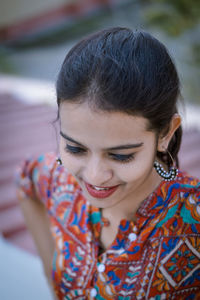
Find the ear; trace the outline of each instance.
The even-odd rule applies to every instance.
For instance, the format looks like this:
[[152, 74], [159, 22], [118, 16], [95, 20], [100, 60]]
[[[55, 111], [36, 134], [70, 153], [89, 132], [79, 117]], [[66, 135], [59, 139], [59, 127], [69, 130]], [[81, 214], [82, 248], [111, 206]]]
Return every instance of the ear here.
[[174, 114], [170, 122], [170, 124], [168, 132], [164, 135], [162, 134], [164, 133], [160, 133], [158, 140], [158, 144], [157, 151], [161, 152], [165, 152], [168, 147], [169, 143], [175, 132], [179, 127], [181, 124], [181, 118], [179, 114], [177, 113], [175, 114]]

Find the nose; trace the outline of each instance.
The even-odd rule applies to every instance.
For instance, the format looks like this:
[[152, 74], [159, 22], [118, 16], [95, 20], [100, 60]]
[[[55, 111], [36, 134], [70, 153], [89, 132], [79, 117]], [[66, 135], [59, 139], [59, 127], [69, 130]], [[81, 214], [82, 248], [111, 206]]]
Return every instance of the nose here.
[[98, 186], [106, 186], [107, 183], [111, 180], [113, 176], [113, 172], [108, 163], [97, 157], [91, 157], [90, 160], [88, 160], [87, 164], [84, 169], [83, 179], [87, 182], [93, 185]]

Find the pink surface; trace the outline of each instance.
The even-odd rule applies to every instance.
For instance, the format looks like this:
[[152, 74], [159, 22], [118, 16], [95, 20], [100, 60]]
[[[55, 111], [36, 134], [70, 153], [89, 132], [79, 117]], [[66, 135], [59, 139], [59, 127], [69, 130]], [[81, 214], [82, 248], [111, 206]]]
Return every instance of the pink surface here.
[[23, 216], [19, 208], [17, 198], [16, 200], [15, 179], [15, 173], [18, 165], [23, 161], [26, 156], [40, 154], [49, 151], [56, 151], [57, 147], [56, 140], [56, 132], [52, 124], [52, 123], [56, 118], [56, 110], [46, 105], [28, 105], [19, 101], [8, 95], [0, 95], [0, 153], [1, 151], [0, 160], [0, 231], [6, 239], [18, 246], [32, 253], [36, 254], [37, 252], [32, 238], [28, 232], [25, 225]]

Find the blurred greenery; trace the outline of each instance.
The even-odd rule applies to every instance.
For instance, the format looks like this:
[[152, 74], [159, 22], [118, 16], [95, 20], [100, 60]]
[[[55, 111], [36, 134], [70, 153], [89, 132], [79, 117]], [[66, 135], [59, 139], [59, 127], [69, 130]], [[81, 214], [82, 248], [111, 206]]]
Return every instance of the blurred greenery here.
[[193, 101], [199, 104], [200, 102], [200, 87], [199, 83], [200, 73], [200, 0], [141, 0], [143, 7], [143, 14], [145, 23], [147, 27], [162, 31], [166, 35], [168, 42], [172, 44], [176, 54], [176, 60], [179, 64], [181, 70], [183, 91], [184, 97], [186, 100]]
[[195, 43], [192, 45], [192, 54], [194, 61], [195, 64], [200, 65], [200, 41]]
[[189, 0], [191, 1], [185, 0], [143, 0], [142, 2], [147, 6], [146, 15], [147, 23], [150, 25], [158, 26], [171, 36], [177, 36], [181, 34], [186, 30], [190, 29], [194, 27], [199, 23], [200, 17], [200, 0]]

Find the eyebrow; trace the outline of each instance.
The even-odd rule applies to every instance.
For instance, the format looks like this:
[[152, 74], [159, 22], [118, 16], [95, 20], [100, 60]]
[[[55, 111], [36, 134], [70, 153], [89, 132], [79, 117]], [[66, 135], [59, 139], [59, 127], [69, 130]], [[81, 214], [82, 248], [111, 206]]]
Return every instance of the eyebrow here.
[[[105, 150], [109, 151], [118, 150], [129, 149], [138, 148], [142, 146], [143, 144], [143, 142], [140, 143], [132, 144], [121, 145], [117, 146], [104, 149]], [[79, 142], [74, 140], [74, 139], [68, 136], [61, 131], [60, 130], [60, 135], [65, 139], [78, 145], [82, 147], [83, 147], [87, 148]]]

